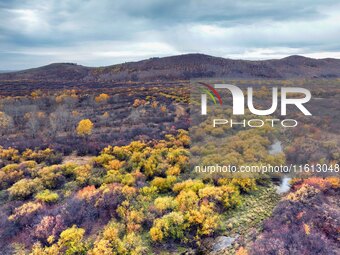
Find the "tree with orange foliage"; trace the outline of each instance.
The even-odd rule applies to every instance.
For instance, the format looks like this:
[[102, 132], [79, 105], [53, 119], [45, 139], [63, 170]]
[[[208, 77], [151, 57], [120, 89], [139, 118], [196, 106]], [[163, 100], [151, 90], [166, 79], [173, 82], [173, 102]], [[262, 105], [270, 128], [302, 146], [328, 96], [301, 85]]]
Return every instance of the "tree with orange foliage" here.
[[167, 109], [168, 108], [164, 105], [163, 104], [160, 108], [160, 110], [164, 115], [166, 113]]
[[107, 101], [110, 97], [108, 94], [103, 93], [101, 94], [96, 97], [95, 98], [96, 103], [103, 103]]
[[135, 99], [133, 105], [134, 108], [136, 108], [142, 105], [145, 105], [146, 103], [146, 101], [142, 99]]
[[242, 247], [236, 251], [236, 255], [248, 255], [248, 253], [246, 249]]
[[157, 101], [153, 101], [151, 104], [151, 107], [155, 109], [158, 107], [158, 102]]

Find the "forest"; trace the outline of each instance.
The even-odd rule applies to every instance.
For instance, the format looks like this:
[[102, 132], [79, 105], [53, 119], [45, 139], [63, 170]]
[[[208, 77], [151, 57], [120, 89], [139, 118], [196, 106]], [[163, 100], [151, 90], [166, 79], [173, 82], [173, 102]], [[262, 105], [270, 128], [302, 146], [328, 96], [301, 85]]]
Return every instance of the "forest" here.
[[[275, 165], [296, 163], [300, 164], [321, 162], [332, 166], [340, 162], [340, 121], [337, 117], [340, 104], [339, 80], [231, 80], [234, 85], [254, 87], [257, 106], [266, 106], [271, 99], [269, 87], [274, 86], [301, 86], [310, 88], [313, 96], [309, 109], [313, 114], [310, 119], [293, 110], [291, 116], [299, 121], [299, 127], [287, 129], [266, 125], [262, 128], [218, 126], [213, 128], [209, 119], [193, 119], [190, 107], [191, 100], [188, 81], [144, 83], [133, 82], [124, 84], [88, 86], [54, 90], [44, 87], [21, 90], [18, 94], [11, 87], [0, 91], [0, 254], [26, 255], [85, 254], [95, 255], [192, 254], [230, 254], [234, 255], [301, 254], [339, 254], [340, 184], [339, 175], [319, 176], [291, 176], [289, 191], [282, 193], [277, 191], [283, 176], [251, 175], [247, 176], [195, 173], [192, 169], [192, 164], [221, 162], [230, 165], [256, 165], [264, 163]], [[271, 146], [279, 140], [283, 151], [272, 153]], [[245, 119], [253, 118], [252, 113], [246, 112]], [[223, 112], [224, 116], [231, 117], [231, 112]]]

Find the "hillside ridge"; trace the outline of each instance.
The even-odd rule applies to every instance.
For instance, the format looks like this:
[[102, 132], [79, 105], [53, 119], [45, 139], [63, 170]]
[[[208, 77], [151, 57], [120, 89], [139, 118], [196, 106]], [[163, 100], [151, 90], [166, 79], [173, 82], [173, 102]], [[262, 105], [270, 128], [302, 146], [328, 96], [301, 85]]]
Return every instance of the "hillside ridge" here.
[[336, 78], [340, 77], [340, 60], [331, 58], [319, 59], [315, 59], [297, 55], [289, 56], [281, 59], [259, 60], [247, 60], [231, 59], [211, 56], [203, 54], [193, 53], [189, 54], [179, 55], [159, 58], [157, 57], [134, 62], [129, 62], [107, 66], [99, 67], [89, 67], [71, 63], [53, 63], [45, 66], [19, 71], [7, 73], [0, 73], [0, 81], [24, 80], [37, 81], [47, 80], [51, 81], [75, 81], [88, 82], [145, 81], [186, 80], [194, 78], [234, 78], [251, 79], [255, 78], [268, 79], [312, 78]]

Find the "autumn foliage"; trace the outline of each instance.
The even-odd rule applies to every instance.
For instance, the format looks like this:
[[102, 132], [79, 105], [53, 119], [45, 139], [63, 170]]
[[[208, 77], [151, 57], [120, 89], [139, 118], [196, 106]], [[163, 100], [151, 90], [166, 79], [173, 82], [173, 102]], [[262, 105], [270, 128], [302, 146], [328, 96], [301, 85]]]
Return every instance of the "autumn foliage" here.
[[88, 136], [92, 133], [93, 127], [93, 123], [88, 119], [84, 119], [79, 122], [76, 130], [78, 135], [83, 137]]

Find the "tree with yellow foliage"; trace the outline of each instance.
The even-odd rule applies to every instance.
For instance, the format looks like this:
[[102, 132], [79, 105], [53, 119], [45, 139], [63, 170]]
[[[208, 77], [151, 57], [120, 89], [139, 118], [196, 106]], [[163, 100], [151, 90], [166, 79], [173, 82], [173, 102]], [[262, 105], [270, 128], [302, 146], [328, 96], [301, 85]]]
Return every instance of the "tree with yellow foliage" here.
[[136, 255], [141, 255], [150, 254], [147, 252], [147, 248], [140, 235], [133, 232], [129, 233], [125, 233], [123, 229], [122, 225], [112, 221], [106, 227], [101, 235], [97, 239], [94, 244], [93, 249], [89, 251], [85, 254], [94, 255], [123, 255], [127, 254]]
[[93, 125], [92, 121], [88, 119], [83, 119], [85, 120], [81, 120], [78, 125], [76, 130], [77, 134], [78, 135], [84, 137], [88, 136], [92, 134], [93, 126]]
[[108, 112], [105, 112], [102, 116], [102, 118], [107, 119], [111, 116], [110, 115]]
[[186, 227], [184, 224], [184, 217], [182, 213], [178, 212], [172, 212], [170, 213], [165, 215], [161, 218], [155, 220], [153, 226], [150, 230], [150, 235], [152, 240], [156, 242], [161, 241], [165, 238], [169, 237], [175, 239], [182, 239], [184, 236], [184, 232]]
[[95, 98], [96, 103], [103, 103], [107, 101], [110, 97], [108, 94], [103, 93], [101, 94], [96, 97]]
[[36, 90], [32, 92], [31, 93], [31, 97], [35, 99], [42, 95], [42, 91], [40, 90]]
[[303, 226], [304, 230], [306, 234], [306, 235], [310, 235], [311, 229], [310, 231], [310, 226], [309, 225], [304, 223]]
[[[61, 254], [87, 254], [88, 247], [84, 239], [85, 230], [74, 225], [72, 227], [65, 230], [61, 233], [58, 242], [57, 242], [50, 246], [43, 247], [40, 242], [35, 243], [32, 248], [32, 252], [30, 254], [34, 255]], [[49, 243], [53, 243], [53, 236], [47, 239]]]

